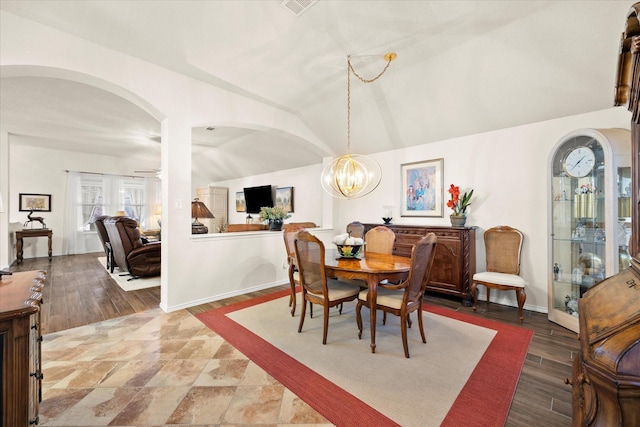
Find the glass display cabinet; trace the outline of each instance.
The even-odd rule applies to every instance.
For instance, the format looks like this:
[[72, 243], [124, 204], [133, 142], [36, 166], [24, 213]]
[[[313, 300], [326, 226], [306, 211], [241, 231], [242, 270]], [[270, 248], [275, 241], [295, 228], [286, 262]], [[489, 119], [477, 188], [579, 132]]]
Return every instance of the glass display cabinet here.
[[631, 136], [627, 129], [582, 129], [570, 133], [558, 141], [549, 157], [549, 253], [548, 319], [578, 333], [578, 301], [591, 287], [629, 265], [629, 257], [626, 251], [630, 230], [630, 158]]

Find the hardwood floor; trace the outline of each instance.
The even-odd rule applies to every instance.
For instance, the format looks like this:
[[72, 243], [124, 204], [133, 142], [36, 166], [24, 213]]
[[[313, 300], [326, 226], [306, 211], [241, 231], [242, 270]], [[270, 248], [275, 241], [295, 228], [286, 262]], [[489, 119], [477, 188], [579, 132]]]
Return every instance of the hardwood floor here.
[[[46, 258], [25, 259], [21, 265], [14, 265], [8, 270], [15, 271], [46, 270], [48, 279], [44, 292], [44, 303], [42, 307], [42, 333], [47, 334], [109, 319], [157, 308], [160, 302], [160, 288], [155, 288], [125, 292], [112, 279], [97, 259], [102, 253], [54, 257], [51, 262]], [[507, 421], [505, 425], [511, 427], [528, 427], [533, 425], [556, 426], [571, 426], [571, 388], [563, 383], [563, 378], [571, 376], [571, 363], [579, 347], [576, 334], [547, 320], [546, 314], [524, 311], [524, 327], [535, 331], [533, 336]], [[485, 303], [479, 304], [477, 314], [469, 307], [462, 307], [459, 300], [428, 293], [426, 301], [432, 304], [513, 325], [519, 326], [516, 308], [492, 304], [487, 309]], [[289, 289], [288, 285], [188, 308], [191, 313], [197, 313], [284, 289]], [[491, 406], [491, 396], [487, 396], [487, 406]]]

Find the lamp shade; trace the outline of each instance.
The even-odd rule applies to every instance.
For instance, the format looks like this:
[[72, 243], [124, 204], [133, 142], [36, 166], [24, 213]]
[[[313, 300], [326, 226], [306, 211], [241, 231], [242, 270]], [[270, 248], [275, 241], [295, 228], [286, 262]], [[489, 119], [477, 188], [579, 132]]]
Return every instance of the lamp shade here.
[[197, 220], [199, 218], [215, 218], [211, 212], [204, 203], [200, 201], [197, 198], [192, 201], [191, 210], [191, 217]]
[[117, 212], [113, 215], [116, 216], [123, 216], [121, 217], [127, 216], [127, 213], [123, 210], [118, 210], [120, 211], [115, 211]]
[[198, 221], [198, 218], [215, 218], [211, 212], [204, 203], [195, 198], [192, 202], [191, 209], [191, 217], [194, 218], [194, 222], [192, 224], [192, 234], [204, 234], [208, 233], [208, 228], [204, 225]]

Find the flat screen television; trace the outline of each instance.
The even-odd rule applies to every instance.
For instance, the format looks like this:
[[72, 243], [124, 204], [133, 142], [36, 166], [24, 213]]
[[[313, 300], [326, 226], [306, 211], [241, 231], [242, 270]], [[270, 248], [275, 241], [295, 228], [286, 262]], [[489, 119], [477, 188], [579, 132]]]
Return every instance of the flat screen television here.
[[273, 207], [272, 189], [271, 185], [263, 185], [265, 186], [260, 186], [244, 188], [244, 192], [246, 211], [249, 214], [255, 214], [260, 212], [261, 207]]

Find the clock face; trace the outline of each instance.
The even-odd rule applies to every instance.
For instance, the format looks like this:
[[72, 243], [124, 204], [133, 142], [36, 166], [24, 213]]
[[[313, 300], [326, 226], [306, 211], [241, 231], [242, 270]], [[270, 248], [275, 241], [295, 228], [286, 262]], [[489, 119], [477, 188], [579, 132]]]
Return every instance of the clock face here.
[[588, 175], [592, 170], [595, 165], [595, 154], [589, 147], [576, 147], [567, 156], [564, 161], [564, 169], [568, 175], [579, 178]]

